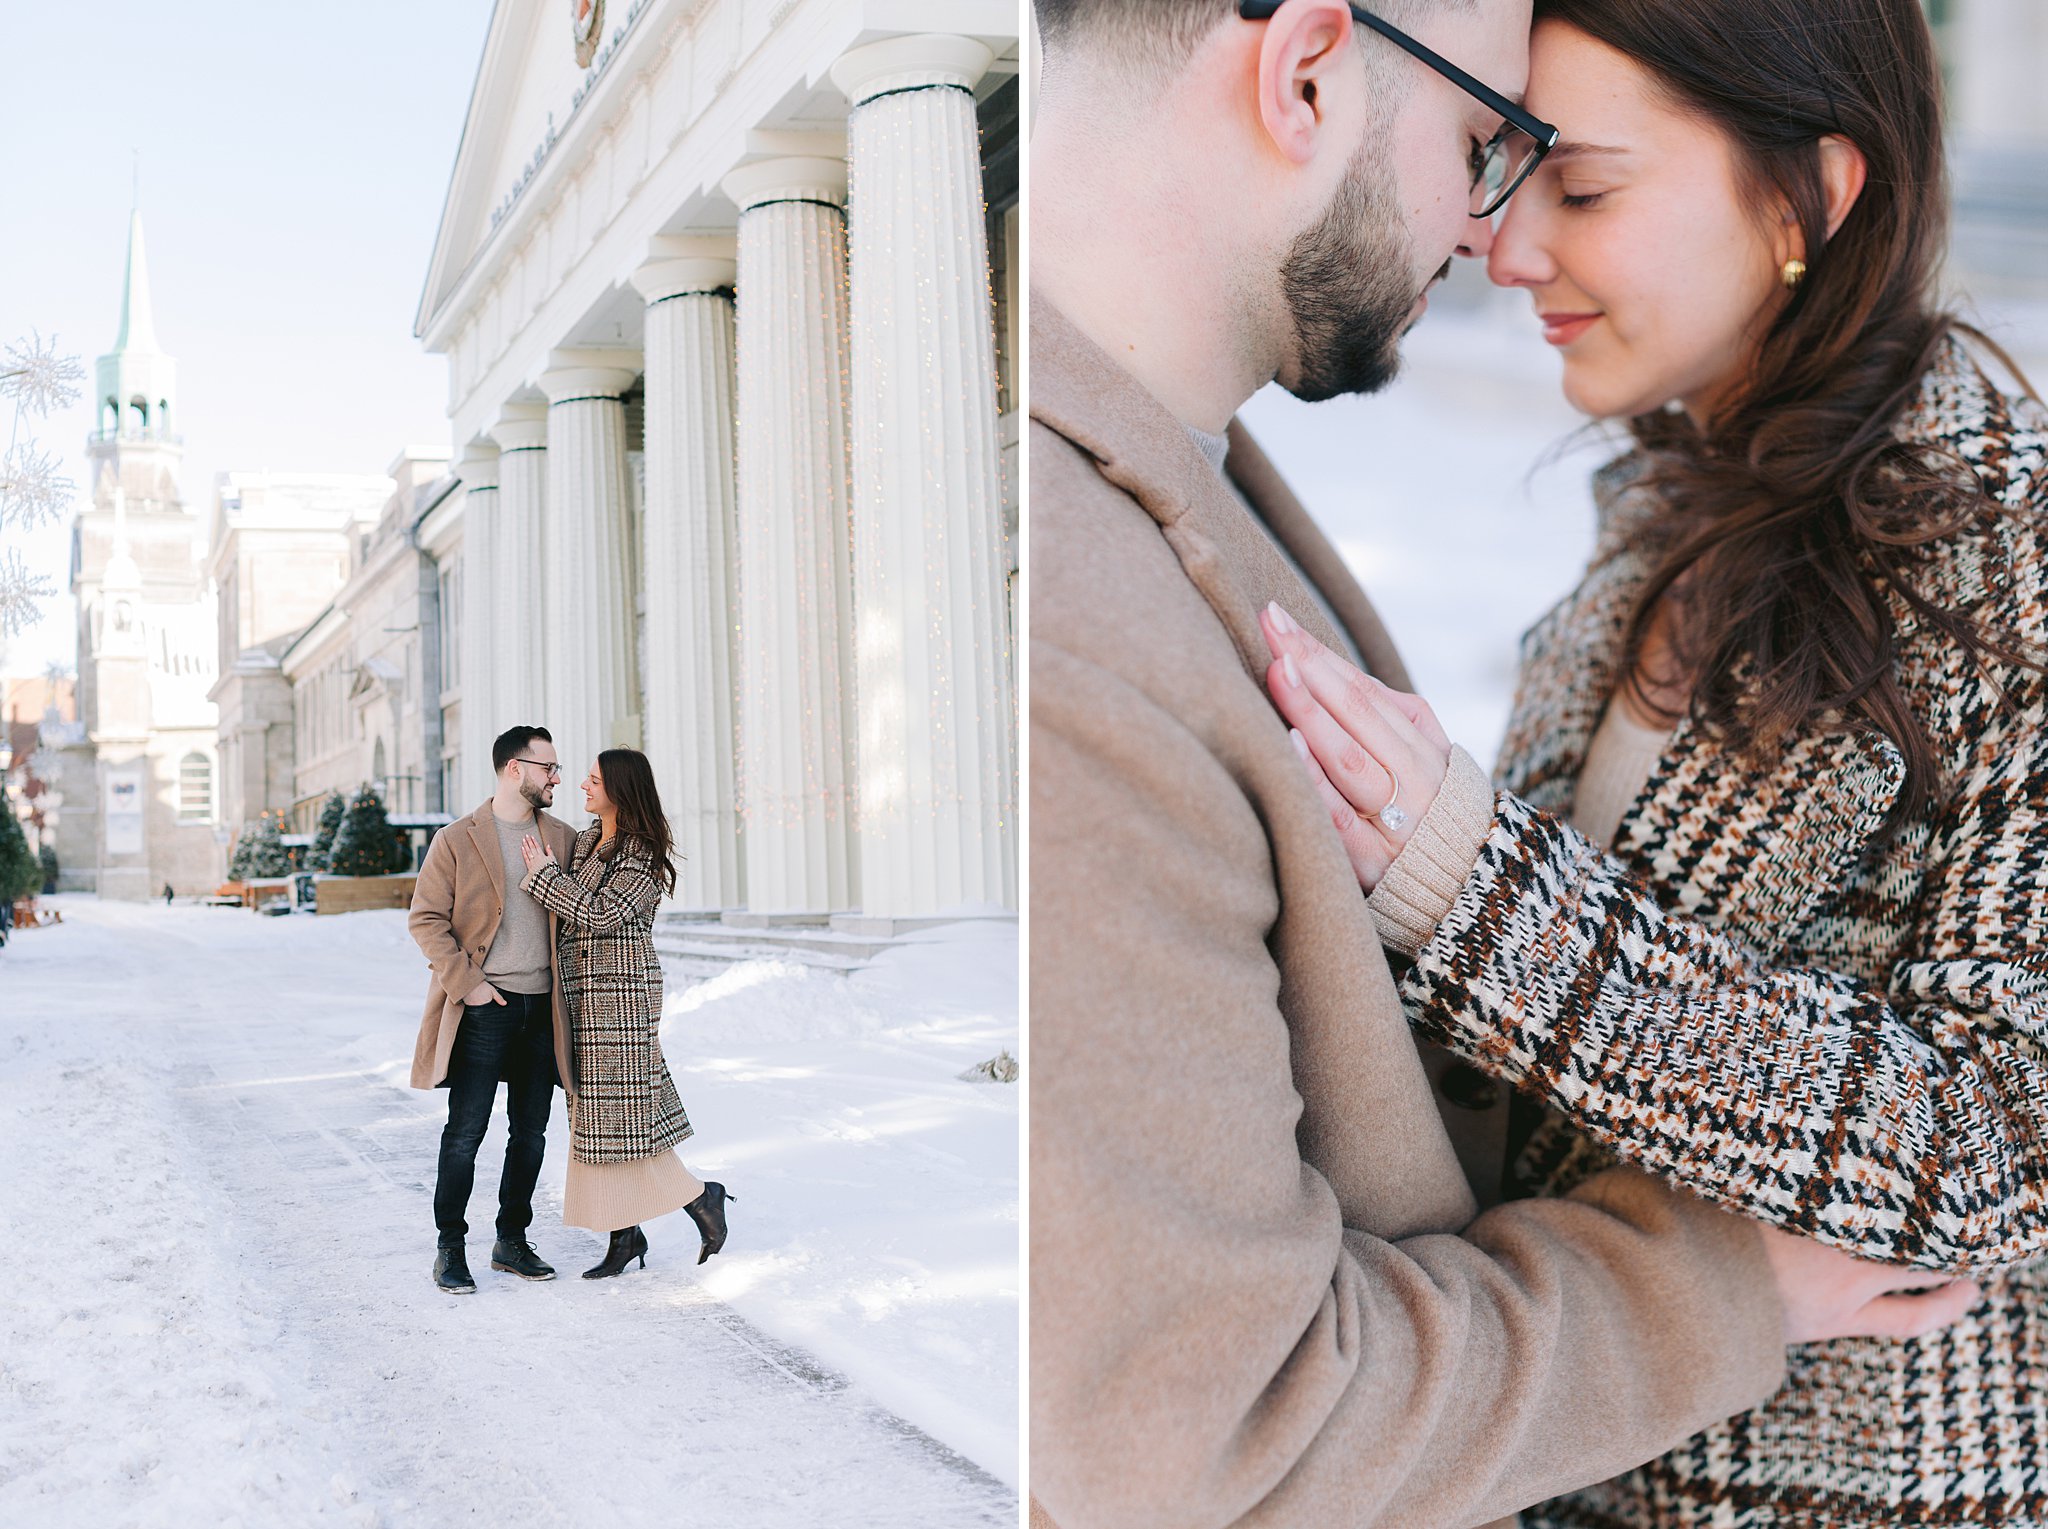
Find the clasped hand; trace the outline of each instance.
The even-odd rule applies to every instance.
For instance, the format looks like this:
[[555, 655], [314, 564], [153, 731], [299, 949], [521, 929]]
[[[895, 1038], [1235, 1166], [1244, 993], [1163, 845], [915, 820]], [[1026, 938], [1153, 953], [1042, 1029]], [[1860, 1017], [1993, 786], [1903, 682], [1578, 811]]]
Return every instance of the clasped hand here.
[[1360, 884], [1368, 893], [1374, 890], [1434, 802], [1449, 765], [1450, 743], [1428, 704], [1418, 696], [1392, 689], [1330, 650], [1307, 633], [1275, 602], [1261, 612], [1261, 626], [1274, 658], [1265, 675], [1269, 692], [1291, 731], [1293, 742], [1328, 809]]
[[[1296, 749], [1330, 812], [1360, 885], [1372, 892], [1434, 802], [1448, 767], [1451, 745], [1426, 701], [1376, 680], [1311, 637], [1275, 602], [1262, 611], [1261, 626], [1274, 658], [1265, 675], [1269, 692], [1290, 729]], [[1876, 1263], [1769, 1226], [1762, 1235], [1783, 1306], [1786, 1342], [1796, 1344], [1846, 1337], [1918, 1338], [1958, 1320], [1981, 1296], [1972, 1280]]]

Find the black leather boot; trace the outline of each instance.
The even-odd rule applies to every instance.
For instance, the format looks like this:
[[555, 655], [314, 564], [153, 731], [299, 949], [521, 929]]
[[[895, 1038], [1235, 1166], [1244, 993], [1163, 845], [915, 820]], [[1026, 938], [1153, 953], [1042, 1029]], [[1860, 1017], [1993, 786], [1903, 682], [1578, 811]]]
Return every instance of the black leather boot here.
[[555, 1279], [556, 1271], [539, 1257], [536, 1251], [523, 1236], [508, 1237], [500, 1236], [493, 1245], [491, 1267], [495, 1270], [512, 1273], [528, 1281], [543, 1281]]
[[465, 1248], [460, 1244], [445, 1244], [438, 1247], [433, 1269], [435, 1282], [438, 1288], [450, 1294], [476, 1293], [477, 1287], [467, 1267]]
[[736, 1195], [729, 1195], [724, 1185], [717, 1181], [706, 1181], [703, 1193], [684, 1208], [699, 1227], [701, 1239], [699, 1265], [721, 1250], [726, 1241], [728, 1229], [724, 1209], [727, 1199], [736, 1200]]
[[643, 1269], [649, 1244], [639, 1226], [634, 1225], [611, 1232], [609, 1249], [602, 1262], [583, 1272], [582, 1278], [595, 1279], [618, 1276], [637, 1256]]

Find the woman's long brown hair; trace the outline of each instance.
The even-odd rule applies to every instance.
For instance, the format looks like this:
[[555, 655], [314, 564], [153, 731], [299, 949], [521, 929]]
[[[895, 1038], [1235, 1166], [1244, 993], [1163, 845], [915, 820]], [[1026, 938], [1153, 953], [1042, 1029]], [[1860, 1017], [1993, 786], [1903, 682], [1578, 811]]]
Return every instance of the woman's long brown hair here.
[[622, 843], [629, 842], [650, 859], [666, 894], [673, 894], [676, 881], [671, 828], [661, 808], [653, 773], [646, 756], [636, 749], [616, 748], [599, 752], [598, 771], [605, 792], [616, 808], [615, 837], [598, 852], [608, 860]]
[[[1691, 713], [1739, 756], [1766, 768], [1798, 733], [1831, 716], [1883, 733], [1903, 753], [1907, 774], [1892, 821], [1927, 808], [1940, 786], [1941, 762], [1899, 682], [1891, 595], [1984, 668], [1988, 660], [2033, 666], [2016, 641], [1924, 596], [1914, 580], [1932, 545], [1996, 505], [1959, 456], [1893, 433], [1952, 335], [1966, 332], [2020, 377], [2003, 351], [1938, 307], [1934, 286], [1949, 227], [1938, 63], [1919, 0], [1535, 0], [1535, 18], [1563, 21], [1632, 59], [1680, 107], [1719, 129], [1733, 146], [1741, 184], [1760, 220], [1788, 208], [1803, 233], [1807, 273], [1763, 335], [1746, 382], [1700, 427], [1676, 409], [1638, 417], [1629, 426], [1648, 461], [1648, 485], [1672, 510], [1656, 520], [1655, 570], [1628, 622], [1624, 667], [1634, 697], [1654, 712], [1651, 687], [1689, 682]], [[1865, 188], [1830, 238], [1818, 140], [1833, 133], [1856, 145], [1869, 164]], [[1649, 674], [1644, 655], [1652, 614], [1671, 597], [1671, 673]]]

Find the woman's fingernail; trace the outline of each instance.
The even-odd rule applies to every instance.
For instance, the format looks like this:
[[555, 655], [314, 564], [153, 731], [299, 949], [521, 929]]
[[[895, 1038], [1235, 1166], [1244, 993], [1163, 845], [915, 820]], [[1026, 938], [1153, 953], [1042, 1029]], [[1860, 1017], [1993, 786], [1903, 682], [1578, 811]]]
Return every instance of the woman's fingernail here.
[[1295, 624], [1286, 612], [1276, 601], [1270, 602], [1268, 609], [1275, 627], [1283, 635], [1293, 633], [1296, 629]]
[[1298, 667], [1292, 653], [1282, 655], [1283, 669], [1288, 685], [1293, 688], [1300, 688], [1301, 678]]
[[1292, 743], [1297, 752], [1305, 763], [1310, 762], [1312, 756], [1304, 736], [1299, 729], [1291, 728], [1289, 734]]

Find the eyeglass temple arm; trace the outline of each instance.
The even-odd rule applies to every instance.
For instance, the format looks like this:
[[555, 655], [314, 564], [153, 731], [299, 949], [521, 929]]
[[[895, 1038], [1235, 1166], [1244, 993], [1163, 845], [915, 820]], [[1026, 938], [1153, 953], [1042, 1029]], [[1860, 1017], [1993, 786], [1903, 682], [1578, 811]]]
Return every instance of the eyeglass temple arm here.
[[[1556, 142], [1559, 130], [1538, 118], [1392, 24], [1354, 4], [1349, 6], [1352, 17], [1436, 70], [1535, 140], [1547, 152]], [[1238, 9], [1241, 19], [1268, 20], [1277, 12], [1284, 0], [1241, 0]]]

